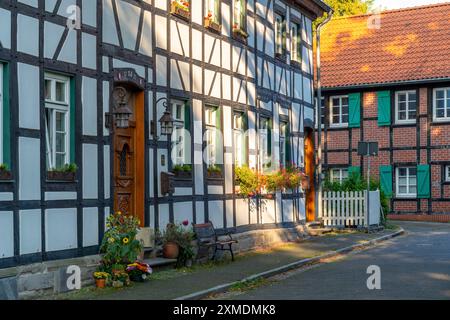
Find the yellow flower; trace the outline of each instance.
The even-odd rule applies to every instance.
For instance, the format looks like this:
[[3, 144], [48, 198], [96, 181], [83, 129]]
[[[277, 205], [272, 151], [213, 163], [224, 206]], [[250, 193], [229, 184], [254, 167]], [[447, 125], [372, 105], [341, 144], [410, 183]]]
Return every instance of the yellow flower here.
[[108, 239], [109, 244], [110, 243], [114, 243], [115, 239], [111, 237]]
[[122, 212], [120, 211], [117, 212], [118, 215], [122, 215]]
[[124, 244], [128, 244], [129, 243], [129, 239], [125, 237], [126, 238], [122, 238], [124, 239], [122, 240]]

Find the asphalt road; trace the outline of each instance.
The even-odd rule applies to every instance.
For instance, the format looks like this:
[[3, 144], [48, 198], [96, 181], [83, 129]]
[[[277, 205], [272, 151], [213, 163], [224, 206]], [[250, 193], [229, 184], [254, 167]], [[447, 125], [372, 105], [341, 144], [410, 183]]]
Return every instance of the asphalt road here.
[[[293, 271], [278, 279], [256, 289], [239, 294], [233, 294], [224, 299], [274, 299], [278, 300], [303, 299], [435, 299], [450, 299], [450, 224], [398, 222], [406, 230], [406, 234], [385, 242], [378, 246], [367, 250], [352, 254], [340, 260], [311, 267], [310, 269]], [[367, 285], [367, 268], [372, 265], [380, 266], [381, 275], [381, 290], [368, 290]]]

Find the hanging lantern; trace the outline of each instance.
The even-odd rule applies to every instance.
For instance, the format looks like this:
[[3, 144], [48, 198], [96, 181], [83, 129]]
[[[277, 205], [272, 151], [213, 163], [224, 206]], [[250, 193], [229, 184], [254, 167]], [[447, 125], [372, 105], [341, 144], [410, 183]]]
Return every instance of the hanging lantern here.
[[173, 117], [172, 117], [171, 113], [167, 108], [163, 115], [159, 121], [161, 126], [161, 134], [169, 136], [170, 135], [173, 133], [174, 121]]
[[129, 126], [129, 120], [132, 114], [131, 110], [126, 104], [122, 104], [114, 110], [113, 114], [115, 122], [116, 127], [119, 128], [128, 128]]

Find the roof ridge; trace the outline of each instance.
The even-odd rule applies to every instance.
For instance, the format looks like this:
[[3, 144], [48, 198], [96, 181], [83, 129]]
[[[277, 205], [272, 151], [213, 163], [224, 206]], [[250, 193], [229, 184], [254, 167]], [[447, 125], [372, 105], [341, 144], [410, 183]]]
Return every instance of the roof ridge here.
[[442, 3], [439, 3], [426, 5], [422, 5], [410, 7], [394, 9], [386, 10], [378, 12], [370, 12], [365, 14], [353, 15], [349, 15], [337, 17], [335, 17], [331, 20], [349, 19], [362, 17], [371, 16], [377, 14], [383, 14], [381, 15], [387, 14], [401, 12], [418, 10], [437, 7], [444, 6], [450, 6], [450, 2], [446, 2]]

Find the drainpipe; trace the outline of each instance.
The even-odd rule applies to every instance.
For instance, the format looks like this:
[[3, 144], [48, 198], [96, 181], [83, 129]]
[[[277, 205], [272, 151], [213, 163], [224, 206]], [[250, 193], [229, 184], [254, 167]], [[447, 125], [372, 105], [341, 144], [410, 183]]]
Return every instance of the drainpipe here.
[[320, 217], [322, 209], [322, 140], [321, 133], [322, 135], [321, 110], [322, 93], [321, 86], [321, 71], [320, 48], [320, 36], [322, 27], [331, 20], [334, 12], [331, 8], [327, 17], [323, 22], [318, 25], [316, 32], [316, 41], [317, 45], [316, 50], [316, 64], [317, 86], [317, 100], [316, 107], [318, 126], [318, 150], [317, 154], [318, 160], [317, 177], [318, 187], [316, 190], [316, 206], [315, 204], [316, 211], [315, 213], [316, 217], [316, 221]]

